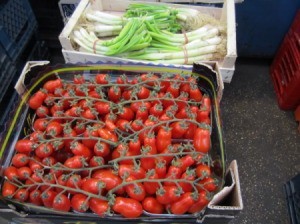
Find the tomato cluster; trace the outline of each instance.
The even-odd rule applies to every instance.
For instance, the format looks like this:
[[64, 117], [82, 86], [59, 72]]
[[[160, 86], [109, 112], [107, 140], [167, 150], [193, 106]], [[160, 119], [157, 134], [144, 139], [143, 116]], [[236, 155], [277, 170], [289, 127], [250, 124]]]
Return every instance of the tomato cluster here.
[[170, 213], [179, 214], [199, 212], [207, 205], [211, 196], [217, 189], [217, 180], [213, 176], [209, 151], [211, 147], [210, 128], [211, 99], [200, 91], [194, 77], [186, 78], [180, 75], [172, 75], [140, 74], [129, 79], [126, 75], [118, 76], [114, 81], [109, 74], [96, 74], [94, 80], [85, 80], [84, 75], [78, 75], [70, 82], [59, 79], [47, 81], [41, 89], [31, 96], [28, 102], [30, 108], [36, 112], [32, 125], [32, 133], [17, 141], [11, 164], [5, 171], [6, 180], [2, 187], [2, 196], [62, 211], [93, 212], [101, 216], [116, 213], [128, 218], [134, 218], [142, 215]]

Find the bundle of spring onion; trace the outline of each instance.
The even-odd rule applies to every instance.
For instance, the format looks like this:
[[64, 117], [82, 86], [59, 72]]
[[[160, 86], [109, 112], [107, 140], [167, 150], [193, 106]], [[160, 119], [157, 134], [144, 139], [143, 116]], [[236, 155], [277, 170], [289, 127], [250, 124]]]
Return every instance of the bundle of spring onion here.
[[[216, 60], [223, 57], [226, 52], [226, 35], [222, 32], [226, 29], [210, 18], [209, 24], [204, 24], [202, 15], [197, 10], [184, 8], [178, 8], [174, 9], [164, 5], [154, 5], [147, 3], [131, 3], [124, 15], [120, 16], [113, 15], [98, 11], [88, 11], [85, 15], [84, 23], [80, 24], [74, 32], [71, 38], [83, 49], [88, 52], [103, 55], [120, 57], [138, 60], [149, 60], [155, 62], [173, 64], [191, 64], [195, 61], [212, 60]], [[180, 30], [186, 30], [186, 32], [178, 33]], [[110, 37], [107, 41], [102, 37]]]

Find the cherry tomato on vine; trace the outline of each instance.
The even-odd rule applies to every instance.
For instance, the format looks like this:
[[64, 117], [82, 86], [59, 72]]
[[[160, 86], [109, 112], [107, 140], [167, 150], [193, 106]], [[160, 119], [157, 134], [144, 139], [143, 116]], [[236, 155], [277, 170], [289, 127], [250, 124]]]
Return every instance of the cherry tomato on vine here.
[[[122, 180], [118, 175], [114, 174], [112, 170], [110, 169], [99, 169], [101, 170], [96, 170], [92, 175], [92, 177], [98, 179], [103, 182], [105, 183], [105, 188], [106, 190], [110, 190], [118, 186], [122, 183]], [[119, 194], [121, 194], [125, 191], [123, 190], [125, 189], [121, 188], [116, 191]]]
[[42, 201], [45, 207], [50, 207], [50, 209], [53, 205], [54, 198], [56, 197], [57, 193], [56, 191], [49, 189], [51, 190], [47, 190], [42, 193], [41, 196]]
[[156, 147], [158, 152], [160, 153], [164, 151], [170, 144], [171, 146], [172, 136], [172, 129], [164, 127], [161, 127], [158, 131], [158, 133], [156, 139]]
[[101, 217], [105, 215], [108, 211], [109, 210], [109, 206], [108, 202], [101, 199], [95, 198], [91, 198], [89, 202], [89, 206], [92, 211]]
[[143, 212], [143, 208], [140, 202], [136, 200], [129, 198], [120, 197], [116, 197], [115, 202], [112, 208], [115, 212], [119, 213], [126, 218], [135, 218], [139, 217], [142, 213]]
[[86, 163], [86, 159], [82, 156], [74, 156], [69, 158], [64, 162], [64, 166], [69, 167], [67, 168], [77, 169], [82, 168], [84, 167]]
[[52, 207], [56, 210], [68, 212], [69, 211], [71, 207], [71, 203], [69, 199], [66, 195], [62, 194], [59, 194], [54, 198]]
[[29, 167], [25, 166], [26, 167], [22, 167], [18, 168], [17, 173], [19, 180], [25, 180], [29, 178], [32, 174], [32, 171]]
[[177, 201], [180, 199], [182, 192], [180, 191], [179, 190], [177, 186], [163, 186], [163, 189], [159, 188], [156, 193], [156, 199], [157, 199], [159, 203], [166, 205]]
[[39, 118], [35, 120], [33, 126], [33, 127], [35, 131], [39, 131], [44, 132], [46, 129], [48, 125], [49, 121], [47, 119], [43, 118]]
[[136, 179], [135, 177], [131, 176], [130, 176], [126, 178], [126, 182], [131, 183], [129, 182], [133, 182], [132, 184], [129, 184], [124, 187], [126, 192], [129, 197], [138, 201], [142, 201], [145, 198], [146, 194], [145, 186], [140, 182], [134, 182]]
[[94, 149], [93, 149], [96, 156], [99, 156], [104, 157], [108, 155], [109, 155], [110, 151], [110, 148], [108, 144], [104, 142], [100, 141], [98, 142], [94, 145]]
[[29, 106], [30, 108], [35, 110], [39, 108], [43, 103], [47, 96], [47, 95], [44, 91], [40, 90], [35, 93], [35, 94], [30, 97], [29, 102], [28, 100]]
[[150, 212], [148, 213], [158, 214], [162, 214], [164, 211], [164, 206], [160, 203], [158, 201], [155, 197], [147, 197], [143, 200], [142, 205], [145, 211]]
[[41, 198], [41, 196], [42, 192], [38, 189], [35, 189], [31, 191], [29, 195], [29, 202], [31, 203], [39, 206], [43, 204], [43, 202]]
[[28, 154], [35, 149], [36, 145], [35, 142], [29, 139], [21, 139], [17, 141], [15, 147], [16, 151], [20, 153]]
[[110, 100], [116, 103], [117, 102], [120, 100], [122, 93], [120, 87], [116, 86], [113, 86], [109, 88], [108, 92], [108, 96], [109, 100]]
[[122, 178], [126, 176], [124, 175], [131, 176], [132, 176], [137, 179], [142, 179], [146, 177], [146, 171], [141, 167], [140, 166], [136, 167], [134, 165], [130, 164], [120, 164], [119, 167], [118, 171], [118, 175]]
[[75, 211], [82, 212], [86, 212], [89, 208], [89, 201], [86, 195], [82, 194], [78, 194], [80, 193], [73, 195], [71, 199], [71, 206]]
[[43, 86], [44, 89], [47, 90], [48, 93], [54, 93], [54, 92], [57, 88], [61, 88], [63, 85], [62, 80], [60, 79], [56, 79], [54, 80], [50, 80], [46, 82]]
[[170, 209], [171, 213], [178, 215], [180, 215], [186, 213], [189, 209], [195, 202], [196, 201], [193, 197], [193, 196], [191, 192], [187, 192], [182, 195], [182, 196], [179, 200], [171, 204]]
[[197, 177], [204, 179], [205, 178], [209, 177], [211, 174], [211, 170], [209, 166], [205, 164], [201, 164], [197, 165], [196, 169], [196, 173]]
[[26, 166], [28, 164], [29, 160], [29, 159], [28, 155], [22, 153], [18, 153], [14, 155], [12, 159], [12, 165], [18, 168], [21, 167]]
[[95, 77], [95, 82], [98, 84], [108, 84], [109, 80], [109, 76], [106, 74], [97, 74]]
[[42, 105], [36, 109], [36, 113], [39, 118], [43, 118], [47, 117], [50, 113], [50, 112], [49, 108], [43, 105]]
[[17, 168], [13, 166], [8, 166], [10, 167], [5, 168], [4, 172], [4, 176], [6, 176], [8, 180], [13, 181], [13, 180], [17, 180], [18, 178], [18, 170]]
[[13, 198], [18, 200], [19, 201], [24, 202], [28, 199], [29, 195], [28, 191], [26, 190], [28, 189], [22, 188], [20, 189], [18, 189], [15, 193], [13, 197]]
[[51, 156], [54, 151], [54, 149], [52, 145], [48, 143], [43, 143], [39, 145], [35, 150], [35, 155], [40, 158], [42, 159], [47, 157]]
[[206, 192], [204, 191], [200, 191], [199, 195], [198, 193], [198, 198], [194, 204], [189, 208], [188, 212], [191, 213], [195, 213], [201, 211], [209, 202], [209, 200]]
[[210, 138], [210, 133], [209, 129], [202, 128], [198, 127], [195, 131], [194, 137], [193, 139], [193, 143], [194, 147], [197, 152], [206, 153], [210, 150], [211, 145]]

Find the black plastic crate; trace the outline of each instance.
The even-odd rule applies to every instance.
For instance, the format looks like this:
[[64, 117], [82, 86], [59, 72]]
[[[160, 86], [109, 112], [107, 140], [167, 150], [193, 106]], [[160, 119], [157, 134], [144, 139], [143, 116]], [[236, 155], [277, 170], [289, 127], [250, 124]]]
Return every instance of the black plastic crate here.
[[1, 1], [0, 6], [0, 43], [8, 56], [14, 61], [17, 59], [24, 49], [30, 38], [37, 27], [37, 23], [29, 2], [26, 0], [7, 0], [5, 1]]
[[286, 183], [284, 185], [284, 189], [285, 191], [288, 208], [290, 219], [290, 223], [293, 224], [299, 224], [300, 222], [300, 174], [298, 174]]
[[0, 84], [1, 82], [0, 89], [0, 102], [1, 102], [10, 84], [16, 73], [16, 69], [15, 64], [8, 56], [2, 47], [0, 45]]

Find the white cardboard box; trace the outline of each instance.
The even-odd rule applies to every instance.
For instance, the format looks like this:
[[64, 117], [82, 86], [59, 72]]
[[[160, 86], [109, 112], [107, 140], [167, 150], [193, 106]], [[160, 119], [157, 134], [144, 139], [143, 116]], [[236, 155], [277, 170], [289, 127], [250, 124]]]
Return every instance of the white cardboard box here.
[[[132, 60], [115, 57], [109, 57], [102, 55], [93, 54], [93, 53], [80, 52], [76, 49], [71, 41], [70, 36], [76, 26], [79, 22], [81, 17], [85, 11], [90, 8], [111, 13], [123, 13], [132, 1], [124, 0], [112, 0], [108, 1], [102, 0], [81, 0], [81, 1], [72, 15], [69, 19], [66, 25], [59, 36], [59, 39], [62, 46], [62, 52], [66, 63], [83, 63], [90, 62], [97, 63], [98, 61], [123, 62], [134, 61]], [[227, 27], [227, 53], [223, 60], [218, 61], [222, 77], [224, 82], [230, 82], [234, 72], [237, 55], [236, 50], [236, 33], [235, 10], [235, 5], [234, 0], [225, 0], [222, 8], [203, 6], [195, 6], [180, 4], [179, 7], [185, 7], [194, 8], [198, 10], [209, 14], [219, 20], [226, 21]], [[173, 4], [171, 5], [175, 7], [179, 5]], [[141, 62], [146, 64], [150, 62]], [[162, 4], [160, 3], [152, 3], [155, 4]], [[191, 68], [193, 66], [186, 66]]]

